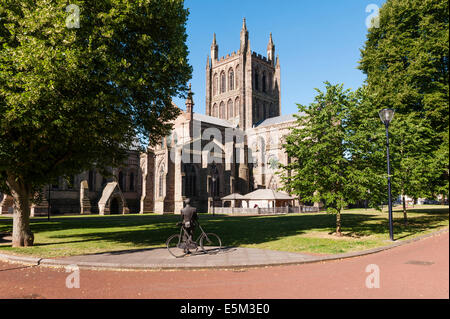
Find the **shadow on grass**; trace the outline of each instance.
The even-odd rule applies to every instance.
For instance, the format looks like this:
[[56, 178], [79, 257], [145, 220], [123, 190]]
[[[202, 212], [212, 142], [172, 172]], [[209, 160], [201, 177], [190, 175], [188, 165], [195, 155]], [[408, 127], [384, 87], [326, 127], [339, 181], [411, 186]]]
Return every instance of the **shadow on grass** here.
[[[164, 247], [166, 239], [173, 234], [178, 233], [179, 229], [175, 224], [180, 220], [180, 216], [143, 215], [145, 216], [102, 216], [53, 218], [49, 222], [45, 219], [32, 219], [31, 224], [32, 231], [36, 234], [45, 232], [45, 236], [54, 243], [36, 243], [36, 246], [48, 246], [69, 245], [73, 243], [86, 243], [86, 248], [95, 247], [95, 243], [105, 243], [112, 248], [108, 251], [113, 251], [115, 244], [131, 245], [136, 248], [127, 252], [158, 247]], [[255, 216], [222, 216], [200, 215], [200, 222], [205, 231], [218, 234], [221, 238], [224, 246], [235, 247], [244, 245], [265, 243], [291, 236], [305, 234], [311, 231], [331, 233], [335, 231], [336, 216], [327, 214], [304, 214], [302, 215]], [[357, 238], [373, 235], [388, 235], [389, 231], [387, 213], [355, 212], [342, 213], [342, 231], [345, 236]], [[421, 210], [408, 210], [408, 225], [404, 226], [397, 212], [394, 224], [394, 233], [399, 234], [396, 239], [404, 238], [426, 230], [437, 228], [442, 221], [449, 219], [449, 209], [428, 209], [427, 211]], [[0, 219], [0, 232], [8, 232], [12, 224], [12, 220]]]

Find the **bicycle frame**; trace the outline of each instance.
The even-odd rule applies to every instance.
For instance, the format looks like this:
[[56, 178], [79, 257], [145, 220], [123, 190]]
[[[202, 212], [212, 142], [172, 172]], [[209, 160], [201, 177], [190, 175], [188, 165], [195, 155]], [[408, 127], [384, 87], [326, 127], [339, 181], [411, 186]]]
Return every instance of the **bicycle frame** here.
[[[176, 234], [169, 237], [166, 242], [166, 245], [170, 253], [176, 258], [185, 256], [187, 252], [185, 251], [191, 249], [197, 251], [199, 247], [206, 253], [211, 254], [211, 251], [217, 251], [216, 247], [213, 250], [209, 249], [205, 249], [203, 241], [206, 239], [208, 247], [212, 242], [220, 244], [219, 245], [219, 252], [221, 248], [221, 239], [217, 235], [213, 233], [209, 233], [209, 237], [200, 224], [198, 224], [199, 230], [200, 229], [201, 233], [196, 241], [192, 240], [189, 236], [186, 229], [182, 225], [179, 234]], [[180, 254], [173, 252], [169, 246], [171, 242], [172, 245], [176, 243], [171, 239], [178, 237], [178, 242], [176, 245], [176, 249], [184, 249], [184, 254]], [[210, 239], [210, 235], [219, 241], [211, 241]], [[185, 247], [181, 246], [181, 244], [185, 244]]]
[[[181, 226], [180, 233], [180, 242], [184, 242], [183, 238], [189, 238], [189, 237], [186, 230], [183, 226]], [[198, 244], [202, 236], [207, 236], [200, 224], [198, 224], [199, 229], [201, 230], [201, 234], [199, 236], [196, 241], [194, 241], [192, 242], [198, 245]]]

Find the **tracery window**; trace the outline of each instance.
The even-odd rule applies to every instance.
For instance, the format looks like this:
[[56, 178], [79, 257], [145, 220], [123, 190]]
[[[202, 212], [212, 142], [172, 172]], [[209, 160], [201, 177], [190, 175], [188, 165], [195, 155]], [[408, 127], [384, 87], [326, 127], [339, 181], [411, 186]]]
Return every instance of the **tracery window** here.
[[219, 114], [220, 112], [219, 116], [221, 119], [225, 119], [226, 118], [225, 115], [226, 109], [225, 111], [225, 106], [224, 102], [221, 102], [220, 105], [219, 110]]
[[235, 75], [235, 89], [239, 89], [240, 85], [239, 87], [239, 65], [237, 65], [235, 69], [236, 70]]
[[159, 172], [159, 182], [158, 195], [159, 197], [163, 197], [164, 195], [164, 169], [163, 165], [162, 165]]
[[124, 175], [122, 171], [120, 171], [118, 175], [119, 188], [120, 188], [122, 192], [125, 192]]
[[234, 118], [233, 117], [233, 104], [232, 100], [229, 100], [228, 102], [227, 109], [227, 113], [228, 119]]
[[254, 76], [254, 80], [255, 90], [259, 90], [259, 73], [256, 69]]
[[272, 73], [269, 73], [268, 84], [268, 89], [270, 93], [272, 90], [273, 77]]
[[221, 75], [221, 93], [225, 93], [226, 91], [226, 77], [224, 71]]
[[186, 175], [185, 184], [185, 196], [190, 197], [196, 196], [197, 194], [197, 175], [195, 169], [192, 165], [186, 165], [185, 170]]
[[266, 90], [266, 81], [267, 79], [265, 71], [263, 74], [262, 81], [262, 90], [265, 94]]
[[233, 69], [230, 69], [229, 74], [229, 91], [234, 90], [234, 73]]
[[218, 81], [218, 76], [219, 75], [215, 74], [213, 80], [213, 94], [214, 96], [218, 94], [218, 86], [219, 88]]

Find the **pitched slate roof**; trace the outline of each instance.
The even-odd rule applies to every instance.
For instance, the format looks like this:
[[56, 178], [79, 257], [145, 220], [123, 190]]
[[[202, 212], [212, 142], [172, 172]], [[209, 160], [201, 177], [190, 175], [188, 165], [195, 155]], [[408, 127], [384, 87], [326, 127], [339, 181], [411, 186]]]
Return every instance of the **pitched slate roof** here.
[[[282, 123], [295, 121], [297, 120], [294, 116], [294, 114], [287, 114], [289, 115], [284, 115], [267, 119], [255, 125], [257, 127], [261, 127], [273, 125]], [[303, 113], [299, 113], [299, 115], [304, 115]]]
[[224, 127], [228, 127], [232, 128], [233, 127], [232, 123], [226, 120], [214, 117], [213, 117], [198, 113], [194, 113], [193, 116], [194, 120], [212, 124]]

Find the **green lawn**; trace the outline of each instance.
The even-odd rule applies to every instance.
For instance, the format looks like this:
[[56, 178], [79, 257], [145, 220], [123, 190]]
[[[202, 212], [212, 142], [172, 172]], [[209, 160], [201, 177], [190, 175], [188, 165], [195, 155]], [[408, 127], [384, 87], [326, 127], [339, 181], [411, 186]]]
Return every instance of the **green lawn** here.
[[[334, 254], [361, 250], [388, 245], [389, 234], [387, 212], [378, 212], [374, 210], [355, 209], [345, 211], [342, 216], [342, 229], [344, 236], [339, 239], [332, 234], [335, 230], [335, 216], [324, 213], [316, 214], [304, 214], [273, 216], [239, 217], [200, 215], [201, 223], [205, 230], [219, 234], [225, 246], [251, 247], [285, 251], [324, 254]], [[46, 217], [31, 219], [31, 228], [35, 235], [35, 246], [26, 248], [11, 248], [9, 242], [0, 238], [0, 252], [46, 257], [56, 257], [155, 247], [163, 247], [167, 238], [179, 230], [175, 225], [179, 220], [179, 216], [144, 215], [111, 216], [94, 216], [53, 217], [48, 222]], [[396, 240], [405, 240], [446, 227], [449, 223], [449, 206], [417, 206], [408, 211], [409, 222], [408, 226], [403, 226], [403, 214], [398, 210], [394, 209], [394, 234]], [[0, 233], [7, 233], [12, 231], [12, 218], [0, 217]]]

